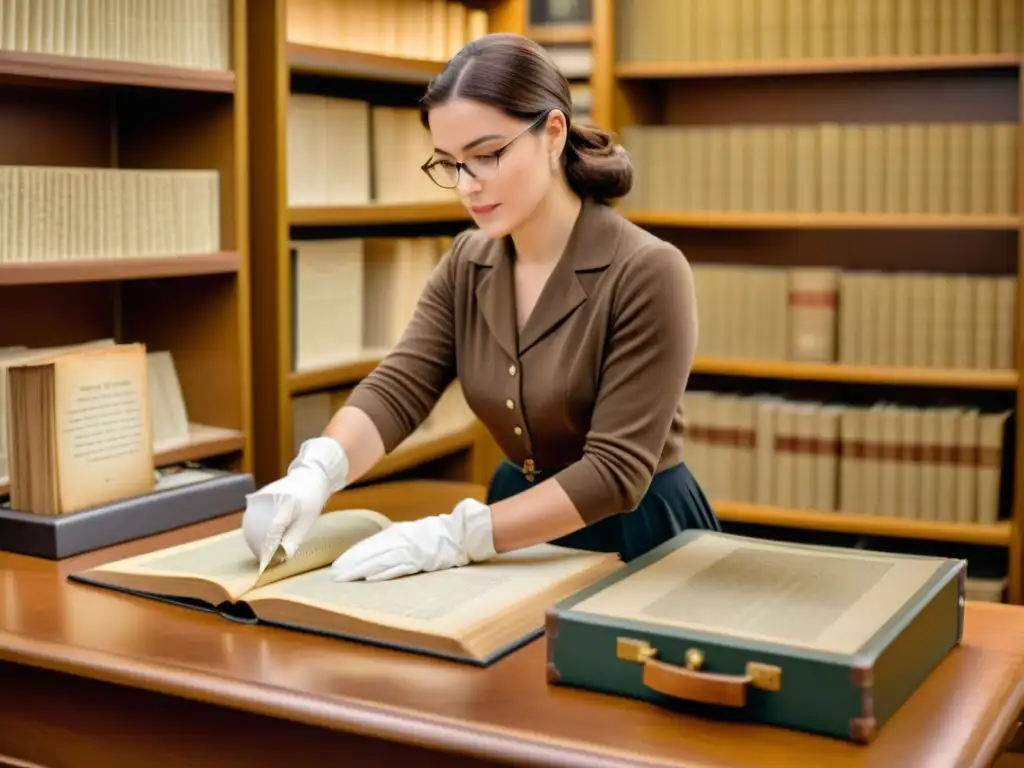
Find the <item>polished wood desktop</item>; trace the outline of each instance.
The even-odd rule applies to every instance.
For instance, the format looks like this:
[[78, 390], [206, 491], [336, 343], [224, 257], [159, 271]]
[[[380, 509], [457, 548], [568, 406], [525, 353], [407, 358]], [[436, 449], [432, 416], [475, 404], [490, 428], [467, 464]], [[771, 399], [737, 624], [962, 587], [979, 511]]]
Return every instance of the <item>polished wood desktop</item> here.
[[289, 631], [238, 624], [213, 615], [67, 582], [66, 574], [87, 566], [233, 528], [241, 518], [232, 516], [55, 563], [0, 552], [0, 763], [48, 766], [186, 766], [190, 768], [302, 764], [341, 759], [348, 765], [468, 765], [629, 766], [856, 766], [957, 767], [990, 765], [1012, 732], [1024, 702], [1024, 607], [968, 604], [965, 641], [882, 730], [874, 744], [866, 747], [781, 729], [674, 714], [648, 704], [546, 684], [543, 638], [485, 669]]

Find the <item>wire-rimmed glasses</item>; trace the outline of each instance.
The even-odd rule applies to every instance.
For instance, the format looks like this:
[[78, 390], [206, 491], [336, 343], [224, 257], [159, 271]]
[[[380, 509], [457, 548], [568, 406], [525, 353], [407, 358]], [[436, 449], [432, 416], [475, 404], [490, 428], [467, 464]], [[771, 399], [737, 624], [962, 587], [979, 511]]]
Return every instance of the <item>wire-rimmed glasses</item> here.
[[432, 158], [420, 167], [436, 185], [446, 189], [454, 189], [458, 186], [461, 170], [465, 169], [470, 176], [478, 181], [489, 180], [497, 176], [500, 158], [516, 140], [537, 127], [547, 116], [551, 110], [544, 110], [532, 123], [494, 152], [474, 157], [464, 162], [443, 158]]

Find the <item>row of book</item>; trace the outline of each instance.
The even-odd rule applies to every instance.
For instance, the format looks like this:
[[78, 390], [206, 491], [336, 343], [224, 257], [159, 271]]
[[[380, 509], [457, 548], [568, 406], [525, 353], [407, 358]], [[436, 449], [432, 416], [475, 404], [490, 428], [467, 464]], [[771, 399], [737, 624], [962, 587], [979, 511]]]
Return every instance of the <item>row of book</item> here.
[[849, 213], [1016, 214], [1018, 197], [1017, 180], [1018, 125], [1014, 123], [954, 123], [933, 123], [754, 125], [633, 125], [622, 128], [622, 143], [630, 151], [636, 171], [634, 188], [623, 201], [623, 210], [845, 212]]
[[[456, 381], [449, 385], [425, 419], [395, 450], [405, 450], [467, 429], [474, 423], [475, 417], [464, 397], [460, 384]], [[303, 441], [320, 435], [331, 418], [345, 403], [352, 389], [348, 387], [292, 396], [291, 401], [293, 450], [297, 453]]]
[[287, 132], [287, 185], [289, 206], [323, 206], [379, 203], [451, 202], [456, 199], [453, 191], [436, 186], [420, 168], [434, 152], [430, 133], [421, 125], [417, 108], [374, 105], [364, 101], [311, 94], [292, 94], [289, 101]]
[[793, 267], [701, 263], [692, 265], [700, 325], [699, 356], [869, 365], [975, 369], [1015, 369], [1017, 275], [982, 275], [840, 269], [828, 267]]
[[1016, 331], [1018, 279], [1016, 275], [981, 275], [851, 271], [838, 274], [839, 312], [835, 317], [838, 362], [850, 364], [883, 365], [964, 369], [1014, 369], [1016, 365]]
[[230, 0], [178, 0], [170, 2], [146, 2], [142, 0], [0, 0], [0, 46], [1, 50], [113, 60], [220, 71], [231, 69], [230, 25], [231, 21]]
[[467, 43], [489, 33], [489, 18], [486, 10], [469, 7], [453, 0], [293, 0], [287, 0], [287, 40], [293, 43], [431, 61], [446, 61]]
[[292, 370], [303, 371], [340, 365], [358, 360], [379, 358], [397, 342], [410, 321], [418, 299], [432, 271], [452, 240], [446, 237], [382, 238], [296, 240], [291, 243], [293, 323], [292, 336]]
[[886, 516], [960, 523], [993, 523], [1008, 514], [1009, 494], [1002, 492], [1002, 478], [1013, 473], [1003, 449], [1012, 442], [1010, 411], [984, 412], [972, 407], [914, 407], [884, 402], [867, 406], [789, 400], [772, 395], [749, 396], [725, 392], [691, 391], [684, 395], [686, 434], [685, 460], [709, 498], [785, 508]]
[[[827, 267], [786, 267], [722, 264], [693, 264], [692, 269], [702, 332], [698, 352], [701, 356], [768, 360], [1009, 371], [1015, 367], [1017, 277], [1013, 275], [983, 275], [849, 270]], [[451, 243], [448, 237], [350, 238], [292, 241], [293, 371], [307, 371], [380, 356], [400, 338], [433, 267]]]
[[[46, 514], [60, 514], [80, 507], [70, 483], [61, 483], [64, 496], [58, 499], [46, 486], [62, 471], [70, 477], [76, 465], [80, 474], [113, 458], [115, 453], [148, 455], [176, 450], [190, 443], [199, 425], [190, 424], [188, 411], [172, 353], [168, 350], [136, 350], [145, 358], [122, 365], [120, 355], [125, 346], [105, 338], [79, 344], [44, 348], [17, 346], [0, 348], [0, 486], [10, 486], [14, 508]], [[43, 386], [38, 374], [55, 364], [66, 377], [64, 388], [44, 402], [29, 402], [31, 392]], [[56, 445], [44, 446], [39, 438], [49, 435], [55, 424], [59, 428]], [[231, 431], [203, 425], [203, 435], [213, 438]], [[112, 478], [113, 494], [118, 495], [116, 478]]]
[[212, 170], [148, 170], [30, 166], [0, 166], [0, 264], [102, 259], [113, 259], [211, 253], [220, 249], [220, 205], [219, 172]]
[[615, 3], [616, 51], [620, 62], [715, 61], [883, 57], [1017, 53], [1024, 42], [1021, 32], [1022, 16], [1020, 0], [621, 0]]

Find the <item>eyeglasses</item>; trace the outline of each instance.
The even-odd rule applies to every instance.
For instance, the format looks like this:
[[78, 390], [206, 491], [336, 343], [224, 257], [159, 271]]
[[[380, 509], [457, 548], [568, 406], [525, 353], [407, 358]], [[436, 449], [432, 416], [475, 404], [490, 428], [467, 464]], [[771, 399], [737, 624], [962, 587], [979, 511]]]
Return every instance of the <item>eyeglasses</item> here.
[[531, 124], [501, 147], [492, 153], [475, 157], [465, 162], [443, 159], [430, 159], [421, 168], [435, 184], [446, 189], [455, 189], [458, 185], [461, 170], [464, 169], [475, 180], [488, 180], [497, 177], [500, 158], [516, 140], [533, 130], [546, 118], [551, 110], [545, 110]]

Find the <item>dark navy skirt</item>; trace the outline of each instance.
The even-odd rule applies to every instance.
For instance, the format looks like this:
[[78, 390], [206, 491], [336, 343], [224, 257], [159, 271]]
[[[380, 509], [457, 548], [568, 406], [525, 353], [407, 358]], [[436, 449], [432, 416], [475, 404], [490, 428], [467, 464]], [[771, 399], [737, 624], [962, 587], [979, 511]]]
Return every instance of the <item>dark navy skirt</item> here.
[[[645, 553], [686, 529], [706, 529], [721, 531], [721, 526], [709, 502], [684, 462], [655, 474], [646, 493], [635, 510], [608, 517], [549, 543], [590, 551], [616, 552], [627, 562]], [[488, 492], [488, 503], [495, 503], [520, 493], [557, 472], [550, 470], [536, 473], [534, 483], [529, 482], [517, 465], [505, 459], [498, 467], [492, 477]]]

